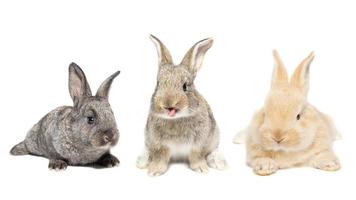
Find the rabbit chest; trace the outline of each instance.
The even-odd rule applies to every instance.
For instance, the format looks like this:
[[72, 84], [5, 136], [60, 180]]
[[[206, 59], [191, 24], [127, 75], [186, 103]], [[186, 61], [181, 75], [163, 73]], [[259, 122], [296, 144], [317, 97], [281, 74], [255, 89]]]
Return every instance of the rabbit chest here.
[[59, 154], [64, 158], [70, 163], [74, 165], [81, 165], [91, 163], [95, 163], [101, 156], [105, 154], [109, 150], [106, 148], [90, 148], [84, 145], [77, 144], [73, 144], [73, 143], [66, 140], [61, 143], [59, 148], [57, 148]]
[[86, 150], [88, 151], [76, 152], [78, 153], [72, 152], [68, 152], [68, 159], [70, 163], [75, 164], [85, 164], [94, 163], [103, 155], [108, 151], [98, 150]]
[[173, 159], [186, 158], [189, 156], [193, 148], [193, 144], [191, 143], [183, 143], [175, 142], [171, 141], [173, 142], [168, 142], [167, 141], [166, 146], [169, 150], [170, 154]]
[[167, 148], [168, 148], [172, 158], [176, 158], [178, 159], [182, 158], [186, 158], [191, 152], [194, 146], [196, 146], [196, 143], [198, 139], [197, 134], [194, 128], [191, 128], [190, 126], [179, 124], [168, 124], [162, 129], [161, 127], [156, 136], [159, 136], [156, 138], [160, 138], [160, 143]]

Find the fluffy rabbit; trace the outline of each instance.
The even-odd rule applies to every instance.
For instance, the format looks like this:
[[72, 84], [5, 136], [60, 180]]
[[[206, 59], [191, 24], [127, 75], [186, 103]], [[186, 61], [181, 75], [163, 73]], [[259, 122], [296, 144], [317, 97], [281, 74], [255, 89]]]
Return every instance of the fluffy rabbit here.
[[110, 148], [118, 142], [119, 135], [114, 116], [108, 101], [108, 96], [111, 85], [114, 79], [120, 72], [116, 72], [104, 81], [99, 88], [95, 96], [93, 97], [84, 73], [75, 63], [71, 63], [69, 67], [69, 91], [75, 106], [63, 106], [55, 109], [42, 118], [28, 133], [24, 141], [13, 147], [10, 152], [13, 155], [23, 155], [30, 154], [45, 157], [49, 159], [49, 169], [62, 170], [66, 169], [68, 165], [82, 165], [93, 164], [105, 167], [112, 167], [119, 164], [119, 160], [109, 152]]
[[137, 165], [140, 168], [148, 168], [148, 174], [152, 176], [157, 176], [166, 172], [170, 159], [187, 159], [192, 170], [203, 173], [208, 172], [208, 167], [219, 169], [223, 169], [227, 166], [225, 160], [217, 150], [219, 142], [219, 132], [211, 110], [205, 99], [199, 94], [194, 85], [194, 80], [202, 64], [203, 58], [208, 49], [212, 46], [213, 40], [209, 38], [196, 43], [187, 53], [179, 65], [174, 65], [170, 54], [168, 50], [159, 39], [151, 35], [151, 39], [154, 43], [157, 49], [159, 60], [159, 69], [156, 88], [151, 100], [151, 105], [145, 132], [145, 150], [142, 155], [138, 158]]
[[264, 107], [255, 114], [248, 128], [235, 138], [235, 142], [239, 142], [246, 132], [247, 163], [257, 175], [269, 175], [274, 173], [279, 169], [301, 166], [310, 166], [321, 170], [334, 171], [340, 169], [340, 164], [332, 149], [332, 143], [337, 136], [337, 132], [330, 118], [316, 109], [316, 108], [307, 102], [307, 96], [309, 85], [309, 67], [315, 55], [312, 53], [300, 63], [290, 80], [288, 80], [288, 74], [277, 52], [274, 51], [275, 66], [270, 91], [265, 101]]

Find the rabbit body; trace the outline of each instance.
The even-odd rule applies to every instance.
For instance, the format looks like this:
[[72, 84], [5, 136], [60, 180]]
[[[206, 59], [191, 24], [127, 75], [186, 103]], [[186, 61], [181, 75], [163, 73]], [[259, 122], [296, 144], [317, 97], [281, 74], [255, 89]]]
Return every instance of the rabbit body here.
[[319, 169], [331, 171], [339, 170], [340, 166], [339, 160], [334, 153], [332, 147], [333, 142], [337, 136], [337, 132], [331, 119], [326, 115], [317, 110], [316, 108], [307, 102], [307, 96], [309, 85], [309, 66], [314, 57], [313, 52], [298, 66], [290, 80], [277, 52], [275, 50], [274, 54], [276, 65], [273, 73], [271, 90], [267, 96], [264, 107], [259, 110], [254, 116], [246, 132], [247, 163], [257, 175], [269, 175], [276, 172], [279, 169], [302, 166], [310, 166]]
[[168, 50], [156, 37], [152, 36], [151, 39], [156, 45], [159, 58], [159, 68], [157, 84], [154, 94], [152, 95], [150, 111], [145, 130], [145, 150], [138, 160], [138, 168], [148, 168], [149, 175], [155, 176], [163, 174], [167, 169], [170, 160], [177, 159], [188, 160], [191, 169], [198, 172], [207, 172], [209, 167], [220, 169], [225, 168], [226, 164], [224, 159], [221, 155], [217, 156], [217, 150], [219, 142], [219, 132], [212, 112], [206, 100], [199, 94], [194, 85], [194, 81], [197, 72], [202, 64], [202, 60], [206, 52], [212, 46], [212, 39], [206, 39], [196, 43], [188, 52], [180, 65], [174, 65]]
[[46, 115], [36, 124], [32, 128], [28, 133], [24, 141], [13, 147], [10, 153], [14, 155], [22, 155], [29, 154], [46, 157], [50, 159], [49, 168], [59, 170], [66, 169], [67, 165], [76, 165], [97, 164], [104, 167], [116, 166], [120, 162], [117, 158], [109, 153], [111, 147], [117, 144], [119, 136], [114, 116], [108, 101], [108, 94], [110, 86], [113, 80], [120, 72], [117, 72], [108, 78], [101, 86], [95, 96], [91, 96], [91, 91], [82, 70], [76, 64], [72, 63], [69, 68], [69, 87], [72, 98], [74, 102], [74, 106], [62, 106], [57, 108]]

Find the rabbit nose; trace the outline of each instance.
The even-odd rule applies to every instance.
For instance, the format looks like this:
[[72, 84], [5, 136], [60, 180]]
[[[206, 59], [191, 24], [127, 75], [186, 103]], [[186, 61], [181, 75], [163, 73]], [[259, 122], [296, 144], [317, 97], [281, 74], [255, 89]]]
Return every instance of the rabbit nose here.
[[173, 108], [177, 106], [178, 102], [177, 98], [176, 100], [175, 97], [171, 94], [166, 94], [165, 99], [163, 102], [163, 107], [168, 110], [168, 108]]
[[113, 140], [114, 136], [113, 130], [111, 129], [106, 131], [105, 131], [103, 135], [103, 139], [107, 144], [107, 142], [111, 142]]
[[286, 138], [286, 137], [279, 135], [275, 135], [271, 138], [278, 144], [279, 144], [283, 142]]
[[279, 144], [285, 140], [285, 138], [273, 138], [274, 141]]
[[279, 144], [285, 140], [286, 139], [285, 135], [284, 137], [282, 131], [278, 130], [277, 130], [275, 131], [274, 132], [272, 138], [275, 142]]

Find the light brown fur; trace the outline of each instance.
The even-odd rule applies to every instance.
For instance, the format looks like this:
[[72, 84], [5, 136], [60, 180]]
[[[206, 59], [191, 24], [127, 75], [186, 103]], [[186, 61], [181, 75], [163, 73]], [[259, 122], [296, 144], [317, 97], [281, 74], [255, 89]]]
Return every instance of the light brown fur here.
[[[198, 71], [201, 66], [203, 57], [212, 44], [212, 39], [205, 39], [195, 44], [188, 52], [179, 66], [173, 64], [172, 58], [167, 49], [162, 42], [155, 37], [151, 36], [152, 41], [156, 44], [159, 60], [159, 68], [156, 88], [151, 100], [151, 107], [147, 122], [145, 133], [145, 147], [146, 151], [138, 158], [138, 168], [148, 168], [148, 175], [157, 176], [165, 173], [168, 168], [170, 160], [182, 156], [179, 154], [184, 154], [183, 159], [188, 161], [191, 169], [195, 171], [204, 173], [208, 171], [208, 167], [219, 169], [225, 168], [226, 164], [224, 158], [216, 153], [219, 142], [219, 132], [212, 112], [206, 100], [199, 94], [194, 85], [194, 80]], [[174, 115], [169, 115], [172, 109], [174, 111]]]
[[313, 52], [305, 59], [301, 63], [297, 68], [289, 82], [287, 73], [277, 52], [273, 51], [276, 64], [273, 75], [271, 89], [266, 99], [264, 107], [255, 114], [247, 130], [246, 148], [247, 150], [247, 163], [257, 175], [269, 175], [274, 173], [279, 169], [301, 166], [310, 166], [321, 170], [334, 171], [340, 169], [340, 164], [332, 149], [332, 144], [337, 133], [332, 122], [329, 118], [307, 102], [307, 96], [309, 84], [309, 66], [314, 57]]

